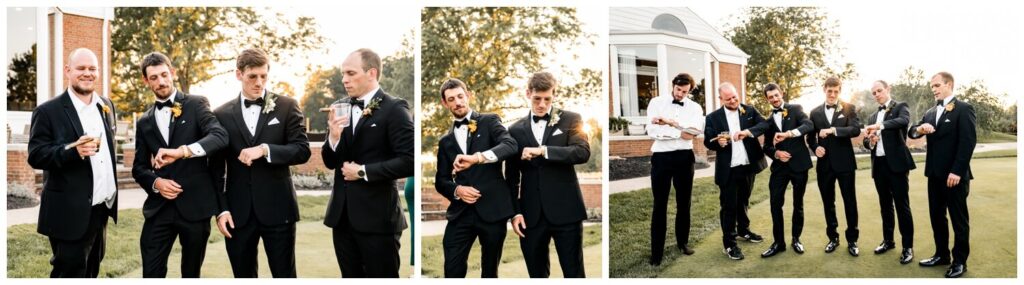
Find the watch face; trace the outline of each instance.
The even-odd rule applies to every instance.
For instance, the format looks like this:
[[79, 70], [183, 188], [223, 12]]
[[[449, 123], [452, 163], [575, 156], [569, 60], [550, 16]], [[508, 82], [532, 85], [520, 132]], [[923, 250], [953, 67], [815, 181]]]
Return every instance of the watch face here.
[[364, 177], [365, 175], [365, 171], [361, 170], [359, 170], [357, 174], [361, 177]]

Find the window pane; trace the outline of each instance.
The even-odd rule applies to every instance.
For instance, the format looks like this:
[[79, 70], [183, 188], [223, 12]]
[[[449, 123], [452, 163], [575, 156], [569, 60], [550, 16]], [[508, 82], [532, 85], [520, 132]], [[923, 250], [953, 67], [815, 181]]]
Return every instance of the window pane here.
[[8, 79], [7, 90], [8, 95], [7, 100], [7, 111], [31, 111], [36, 105], [36, 28], [36, 8], [29, 8], [9, 7], [7, 11], [7, 60], [8, 68], [7, 75]]

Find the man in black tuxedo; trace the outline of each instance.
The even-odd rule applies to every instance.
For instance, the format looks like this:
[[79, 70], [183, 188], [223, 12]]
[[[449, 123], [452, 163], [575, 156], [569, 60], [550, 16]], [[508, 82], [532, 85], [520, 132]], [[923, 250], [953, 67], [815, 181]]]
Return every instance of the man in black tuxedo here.
[[778, 84], [770, 83], [763, 88], [766, 98], [773, 108], [770, 116], [766, 121], [769, 125], [765, 135], [763, 150], [764, 154], [773, 158], [769, 183], [771, 213], [773, 224], [773, 244], [760, 255], [764, 258], [769, 257], [785, 251], [783, 207], [785, 199], [785, 193], [789, 183], [793, 185], [792, 244], [793, 250], [801, 255], [805, 249], [799, 239], [802, 232], [804, 219], [803, 210], [803, 199], [808, 178], [807, 174], [812, 165], [808, 147], [803, 139], [804, 135], [813, 132], [813, 125], [804, 112], [801, 105], [791, 104], [786, 104], [783, 99], [783, 93]]
[[221, 191], [217, 191], [208, 167], [207, 154], [215, 153], [228, 144], [227, 133], [214, 116], [205, 97], [189, 95], [177, 91], [174, 85], [175, 70], [170, 59], [161, 53], [155, 52], [146, 55], [140, 65], [144, 82], [156, 97], [156, 102], [137, 122], [135, 145], [136, 153], [132, 169], [133, 178], [148, 195], [143, 207], [144, 221], [140, 242], [144, 278], [165, 278], [167, 273], [167, 261], [175, 240], [180, 238], [181, 250], [181, 273], [183, 278], [199, 278], [210, 232], [210, 219], [219, 212], [218, 197]]
[[329, 116], [329, 140], [323, 145], [322, 158], [327, 168], [335, 170], [335, 184], [323, 223], [332, 229], [335, 252], [343, 278], [383, 277], [397, 278], [399, 270], [399, 251], [402, 232], [408, 226], [401, 207], [396, 180], [414, 175], [414, 131], [412, 118], [406, 101], [386, 94], [379, 86], [381, 63], [379, 56], [370, 49], [360, 49], [351, 53], [342, 64], [343, 82], [349, 97], [337, 101], [351, 104], [351, 113], [336, 115], [332, 112]]
[[715, 182], [720, 188], [720, 208], [719, 216], [723, 233], [723, 251], [730, 259], [739, 260], [745, 258], [735, 240], [739, 238], [752, 242], [762, 242], [763, 238], [750, 230], [750, 222], [747, 211], [755, 176], [767, 167], [761, 145], [757, 138], [768, 129], [769, 124], [763, 124], [764, 120], [754, 107], [741, 104], [737, 91], [731, 83], [725, 82], [719, 88], [719, 97], [722, 107], [706, 116], [703, 144], [709, 149], [716, 152], [715, 173]]
[[[926, 137], [927, 147], [925, 174], [928, 179], [929, 212], [936, 248], [935, 254], [930, 258], [920, 261], [921, 266], [951, 265], [945, 274], [946, 278], [958, 278], [968, 271], [966, 264], [970, 250], [969, 237], [970, 230], [967, 200], [970, 190], [970, 180], [974, 178], [970, 168], [970, 163], [976, 143], [976, 117], [973, 105], [956, 99], [952, 93], [954, 82], [953, 76], [946, 72], [940, 72], [931, 78], [930, 86], [935, 97], [937, 106], [927, 112], [919, 123], [911, 127], [909, 137], [914, 138]], [[947, 210], [955, 234], [951, 261], [948, 243], [949, 236], [946, 215]]]
[[825, 253], [832, 253], [839, 245], [838, 223], [835, 206], [835, 187], [837, 180], [842, 195], [847, 226], [845, 233], [848, 244], [848, 252], [853, 256], [859, 256], [859, 249], [857, 242], [859, 236], [855, 181], [856, 162], [851, 139], [860, 135], [862, 126], [857, 115], [856, 108], [851, 104], [838, 101], [841, 90], [841, 81], [836, 77], [831, 77], [826, 80], [823, 88], [826, 96], [826, 103], [811, 110], [810, 118], [814, 125], [813, 133], [805, 137], [808, 144], [818, 158], [816, 169], [819, 189], [823, 202], [826, 224], [826, 233], [829, 240], [825, 247]]
[[53, 254], [49, 261], [52, 266], [50, 278], [94, 278], [98, 276], [99, 266], [104, 256], [106, 231], [108, 216], [117, 221], [117, 188], [115, 174], [115, 147], [113, 139], [116, 118], [114, 106], [110, 100], [93, 93], [100, 82], [97, 56], [89, 49], [81, 48], [72, 51], [64, 68], [64, 75], [70, 86], [64, 93], [38, 106], [31, 116], [31, 128], [28, 146], [28, 162], [33, 168], [44, 170], [45, 177], [41, 200], [37, 230], [41, 234], [48, 237]]
[[513, 216], [516, 193], [505, 183], [500, 162], [516, 154], [517, 145], [496, 115], [473, 112], [468, 106], [473, 96], [464, 83], [457, 79], [449, 79], [442, 84], [440, 91], [442, 103], [453, 115], [454, 121], [452, 130], [440, 138], [437, 154], [435, 190], [451, 202], [447, 210], [447, 223], [443, 239], [445, 278], [461, 278], [466, 276], [467, 260], [474, 241], [479, 236], [481, 247], [481, 278], [496, 278], [507, 230], [506, 223]]
[[872, 124], [866, 126], [865, 130], [869, 135], [865, 137], [863, 145], [871, 151], [872, 175], [879, 198], [882, 219], [883, 241], [874, 251], [876, 255], [895, 248], [894, 232], [896, 216], [898, 218], [903, 250], [899, 258], [901, 264], [909, 264], [913, 257], [913, 244], [914, 230], [909, 198], [909, 171], [915, 169], [916, 165], [906, 144], [906, 140], [910, 119], [909, 106], [905, 103], [892, 100], [888, 83], [880, 80], [874, 82], [871, 91], [879, 106], [878, 111], [867, 121]]
[[266, 52], [253, 48], [242, 51], [236, 60], [236, 77], [242, 84], [239, 98], [230, 100], [216, 109], [214, 113], [227, 132], [229, 142], [226, 148], [215, 154], [210, 163], [214, 176], [216, 189], [223, 189], [220, 200], [221, 213], [217, 217], [218, 230], [226, 237], [225, 243], [234, 276], [240, 278], [258, 278], [258, 243], [262, 240], [272, 276], [276, 278], [296, 278], [295, 248], [296, 234], [296, 223], [299, 219], [298, 205], [289, 167], [307, 162], [311, 154], [305, 133], [304, 118], [295, 100], [266, 90], [270, 64]]
[[563, 274], [566, 278], [585, 278], [582, 244], [582, 222], [586, 217], [586, 211], [574, 165], [586, 163], [591, 156], [587, 136], [583, 131], [583, 123], [580, 114], [552, 107], [556, 97], [557, 83], [553, 75], [547, 72], [536, 72], [528, 79], [526, 96], [530, 104], [531, 114], [518, 120], [510, 127], [509, 132], [518, 144], [517, 155], [506, 161], [506, 181], [511, 189], [519, 192], [519, 201], [512, 222], [513, 229], [520, 237], [521, 246], [530, 278], [547, 278], [550, 274], [549, 247], [553, 238]]

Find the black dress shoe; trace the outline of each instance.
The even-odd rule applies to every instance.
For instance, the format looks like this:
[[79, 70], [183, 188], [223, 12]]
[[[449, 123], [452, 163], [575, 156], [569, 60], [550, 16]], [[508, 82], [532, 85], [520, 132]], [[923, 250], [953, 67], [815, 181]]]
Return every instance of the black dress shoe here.
[[794, 240], [792, 244], [792, 246], [795, 252], [799, 254], [803, 254], [804, 252], [804, 247], [800, 241], [798, 240]]
[[777, 243], [773, 243], [770, 247], [761, 254], [761, 257], [764, 258], [770, 257], [780, 253], [786, 251], [786, 249], [785, 245]]
[[911, 262], [913, 257], [913, 252], [912, 248], [904, 248], [902, 251], [899, 261], [900, 261], [900, 264], [907, 264]]
[[958, 278], [960, 277], [967, 272], [966, 264], [961, 264], [959, 263], [951, 265], [945, 274], [946, 279], [947, 278]]
[[749, 242], [758, 243], [763, 242], [763, 237], [757, 234], [752, 232], [748, 232], [748, 233], [740, 235], [737, 236], [738, 239], [742, 239]]
[[830, 253], [834, 251], [839, 245], [839, 241], [837, 240], [830, 240], [826, 246], [825, 247], [825, 251], [826, 253]]
[[853, 256], [855, 257], [859, 256], [859, 248], [856, 242], [849, 242], [848, 248], [848, 252]]
[[951, 262], [949, 258], [945, 258], [937, 256], [933, 256], [927, 259], [923, 260], [922, 260], [918, 263], [922, 266], [929, 267], [940, 265], [947, 265], [951, 264]]
[[695, 251], [687, 245], [682, 245], [678, 247], [681, 252], [686, 255], [691, 255], [695, 253]]
[[895, 248], [895, 243], [891, 241], [883, 241], [879, 246], [874, 249], [874, 253], [877, 254], [881, 254], [887, 252], [887, 251]]
[[723, 249], [723, 251], [730, 259], [735, 260], [742, 260], [744, 257], [739, 247], [737, 246], [727, 248]]

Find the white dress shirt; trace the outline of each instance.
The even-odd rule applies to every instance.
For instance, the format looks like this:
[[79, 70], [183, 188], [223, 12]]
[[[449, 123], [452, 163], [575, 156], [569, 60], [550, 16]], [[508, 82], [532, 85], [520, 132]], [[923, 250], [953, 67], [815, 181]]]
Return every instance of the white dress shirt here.
[[[652, 99], [648, 105], [647, 111], [648, 115], [646, 129], [649, 136], [654, 139], [651, 148], [651, 152], [666, 152], [678, 150], [693, 150], [693, 140], [682, 140], [681, 130], [687, 128], [697, 128], [703, 131], [705, 120], [703, 114], [703, 109], [695, 102], [687, 98], [682, 99], [683, 107], [673, 103], [674, 99], [672, 96], [659, 96]], [[676, 128], [668, 125], [662, 125], [651, 123], [654, 118], [661, 118], [675, 121], [680, 128]]]
[[948, 105], [955, 96], [950, 96], [944, 99], [943, 100], [943, 104], [940, 106], [936, 106], [936, 120], [934, 126], [938, 126], [940, 122], [939, 119], [944, 112], [945, 110], [945, 106]]
[[[784, 130], [783, 129], [783, 121], [782, 112], [786, 112], [784, 111], [778, 112], [774, 112], [774, 106], [773, 108], [772, 119], [780, 131]], [[793, 129], [789, 131], [793, 134], [793, 138], [800, 137], [802, 133], [797, 129]], [[784, 101], [780, 106], [779, 108], [780, 108], [784, 110], [786, 105]]]
[[[172, 115], [171, 107], [166, 107], [162, 108], [156, 108], [154, 111], [154, 119], [161, 135], [164, 141], [167, 145], [170, 145], [169, 139], [170, 133], [169, 127], [170, 127]], [[187, 146], [194, 157], [201, 157], [206, 155], [205, 151], [199, 143], [193, 143]], [[167, 100], [155, 100], [161, 103], [169, 101], [173, 104], [177, 90], [172, 88], [171, 94]]]
[[[888, 108], [878, 111], [875, 123], [882, 127], [876, 131], [876, 133], [879, 139], [875, 147], [875, 153], [877, 157], [885, 156], [885, 152], [883, 147], [882, 132], [881, 132], [884, 128], [883, 121], [884, 123], [884, 117], [886, 116]], [[882, 105], [888, 107], [891, 102], [891, 98]]]
[[[380, 90], [379, 86], [369, 92], [353, 99], [358, 100], [363, 100], [363, 105], [358, 108], [353, 104], [351, 109], [350, 122], [350, 127], [353, 133], [353, 137], [355, 137], [356, 127], [363, 113], [363, 109], [366, 105], [370, 103], [369, 100]], [[328, 136], [328, 139], [332, 149], [337, 150], [338, 145], [340, 141], [335, 141]], [[365, 174], [365, 165], [361, 165], [361, 169]], [[368, 172], [363, 178], [364, 180], [368, 181]]]
[[[239, 103], [241, 107], [244, 122], [248, 130], [253, 137], [255, 136], [259, 118], [264, 107], [254, 104], [248, 107], [246, 107], [244, 103], [247, 99], [245, 96], [240, 94], [239, 99]], [[265, 143], [260, 146], [264, 148], [266, 154], [265, 157], [267, 162], [271, 162], [271, 157], [269, 148]], [[267, 91], [265, 89], [260, 98], [266, 98]], [[264, 106], [270, 103], [264, 102]]]
[[92, 201], [93, 206], [105, 203], [108, 208], [112, 208], [113, 204], [113, 198], [116, 192], [116, 182], [113, 164], [109, 153], [114, 149], [108, 144], [103, 115], [100, 110], [105, 105], [95, 93], [91, 94], [92, 100], [87, 104], [82, 101], [74, 91], [69, 88], [68, 91], [82, 126], [85, 135], [96, 137], [100, 137], [100, 145], [98, 150], [95, 155], [88, 157], [92, 171], [93, 188]]
[[836, 108], [827, 108], [828, 103], [826, 102], [824, 106], [823, 106], [827, 121], [831, 126], [832, 122], [832, 121], [835, 111], [841, 103], [837, 101], [836, 106]]
[[[734, 136], [737, 133], [743, 130], [740, 125], [740, 121], [738, 109], [734, 111], [725, 108], [725, 113], [729, 127], [730, 140], [732, 141], [732, 153], [730, 167], [735, 167], [750, 164], [743, 140], [732, 140]], [[738, 107], [742, 109], [742, 106]]]
[[[548, 120], [539, 120], [535, 122], [533, 119], [534, 115], [531, 108], [529, 120], [533, 134], [537, 143], [543, 150], [543, 157], [548, 158], [547, 148], [543, 148], [543, 138], [548, 124]], [[552, 112], [552, 107], [549, 107], [546, 114], [553, 116]]]
[[[459, 147], [463, 154], [469, 155], [468, 148], [469, 130], [468, 125], [462, 125], [457, 128], [454, 128], [453, 131], [454, 136]], [[493, 151], [489, 150], [482, 153], [485, 160], [480, 163], [492, 163], [497, 161], [497, 158]], [[467, 120], [472, 117], [472, 109], [462, 118], [457, 118], [452, 122], [457, 122]]]

